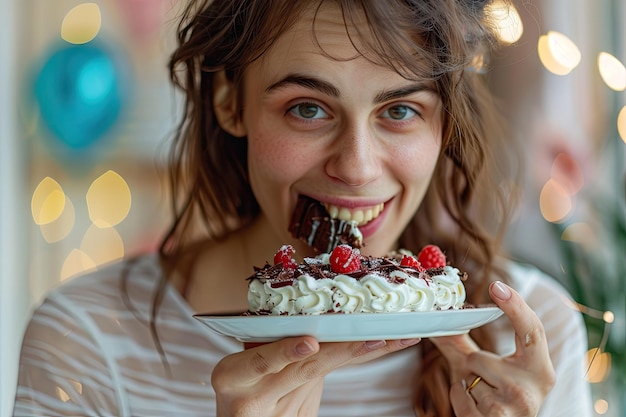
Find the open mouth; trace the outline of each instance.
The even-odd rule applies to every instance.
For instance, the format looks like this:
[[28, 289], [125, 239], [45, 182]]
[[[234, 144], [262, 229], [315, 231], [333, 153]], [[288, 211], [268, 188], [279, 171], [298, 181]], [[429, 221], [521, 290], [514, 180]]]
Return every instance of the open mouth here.
[[384, 208], [384, 202], [377, 205], [363, 209], [349, 209], [345, 207], [341, 207], [325, 203], [322, 204], [331, 218], [342, 220], [349, 222], [355, 222], [359, 226], [363, 226], [379, 216]]
[[300, 194], [288, 228], [292, 236], [305, 242], [319, 253], [329, 252], [340, 244], [346, 244], [358, 248], [363, 245], [363, 236], [359, 228], [359, 224], [365, 224], [380, 215], [384, 205], [378, 205], [364, 209], [349, 209], [324, 203]]

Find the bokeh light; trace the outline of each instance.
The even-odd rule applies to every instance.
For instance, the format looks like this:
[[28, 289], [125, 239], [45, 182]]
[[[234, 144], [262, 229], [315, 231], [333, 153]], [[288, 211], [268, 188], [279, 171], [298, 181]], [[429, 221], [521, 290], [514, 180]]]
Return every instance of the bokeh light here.
[[50, 223], [40, 225], [40, 230], [46, 242], [51, 243], [60, 241], [69, 235], [75, 224], [75, 208], [70, 198], [66, 194], [64, 208], [60, 216], [52, 222]]
[[95, 262], [86, 254], [82, 250], [75, 249], [70, 252], [61, 269], [60, 280], [63, 281], [71, 278], [83, 273], [94, 271], [97, 269]]
[[588, 250], [594, 250], [598, 245], [598, 241], [595, 232], [589, 224], [584, 222], [576, 222], [568, 225], [561, 235], [561, 240], [578, 243]]
[[45, 177], [38, 185], [33, 193], [31, 201], [31, 210], [34, 222], [38, 225], [47, 224], [52, 222], [59, 218], [63, 212], [65, 207], [66, 197], [62, 188], [58, 182], [50, 177]]
[[608, 87], [616, 91], [624, 91], [626, 88], [626, 67], [617, 58], [610, 54], [602, 51], [598, 56], [598, 67], [601, 77]]
[[587, 364], [588, 368], [587, 379], [590, 383], [599, 383], [604, 381], [608, 376], [610, 372], [612, 359], [610, 353], [604, 352], [598, 348], [592, 348], [587, 351]]
[[565, 75], [570, 73], [573, 69], [577, 67], [581, 60], [581, 53], [578, 47], [568, 37], [561, 33], [554, 31], [549, 31], [547, 34], [540, 36], [538, 43], [538, 52], [540, 60], [547, 70], [557, 75]]
[[523, 33], [523, 26], [521, 18], [517, 10], [513, 4], [508, 4], [500, 0], [496, 0], [488, 6], [487, 13], [495, 27], [497, 37], [502, 42], [506, 44], [512, 44], [518, 41], [521, 37]]
[[97, 36], [101, 28], [101, 14], [99, 6], [94, 3], [83, 3], [71, 9], [65, 16], [62, 23], [61, 32], [61, 37], [66, 41], [73, 44], [83, 44], [91, 41]]
[[607, 413], [609, 409], [609, 405], [607, 401], [603, 399], [599, 399], [594, 402], [594, 409], [597, 414], [603, 415]]
[[572, 195], [573, 195], [580, 191], [584, 185], [584, 178], [582, 170], [575, 158], [570, 153], [561, 152], [554, 159], [551, 169], [551, 177], [567, 190]]
[[131, 193], [128, 185], [124, 179], [114, 171], [110, 170], [94, 180], [89, 189], [86, 196], [89, 216], [94, 225], [100, 228], [112, 227], [123, 221], [129, 213], [131, 206]]
[[59, 399], [64, 402], [68, 402], [71, 398], [61, 387], [57, 386], [56, 387], [56, 394]]
[[91, 225], [83, 237], [80, 248], [81, 252], [87, 255], [93, 262], [95, 266], [99, 266], [120, 260], [124, 257], [124, 246], [123, 241], [116, 229], [112, 227], [106, 228], [100, 228], [95, 225]]
[[617, 122], [617, 126], [618, 132], [623, 142], [626, 143], [626, 106], [624, 106], [621, 110], [618, 115]]
[[553, 179], [548, 180], [540, 192], [540, 210], [545, 220], [555, 223], [561, 222], [566, 219], [571, 212], [573, 206], [571, 196], [567, 189]]
[[486, 71], [487, 65], [487, 60], [484, 54], [478, 54], [473, 58], [471, 64], [470, 62], [469, 69], [470, 69], [478, 73], [483, 73]]

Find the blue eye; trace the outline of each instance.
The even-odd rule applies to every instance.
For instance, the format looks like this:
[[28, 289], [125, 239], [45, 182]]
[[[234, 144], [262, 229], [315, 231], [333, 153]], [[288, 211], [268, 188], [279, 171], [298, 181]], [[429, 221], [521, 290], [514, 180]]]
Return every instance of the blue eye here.
[[318, 119], [327, 118], [328, 114], [319, 106], [313, 103], [301, 103], [296, 105], [289, 109], [289, 112], [293, 114], [298, 117], [305, 119]]
[[419, 114], [414, 110], [407, 106], [401, 105], [397, 105], [399, 106], [394, 106], [389, 108], [383, 113], [383, 117], [386, 117], [395, 120], [405, 120]]

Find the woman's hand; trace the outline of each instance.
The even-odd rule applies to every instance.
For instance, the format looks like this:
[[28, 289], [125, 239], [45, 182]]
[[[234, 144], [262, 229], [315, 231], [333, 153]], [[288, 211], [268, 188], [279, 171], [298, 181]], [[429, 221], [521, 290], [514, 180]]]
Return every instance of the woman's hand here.
[[317, 417], [323, 385], [324, 376], [333, 370], [348, 363], [364, 362], [418, 343], [420, 339], [386, 341], [326, 343], [319, 344], [314, 337], [304, 336], [284, 339], [276, 342], [262, 345], [228, 356], [221, 360], [215, 368], [212, 375], [212, 383], [217, 395], [217, 414], [221, 417], [268, 417], [272, 416], [307, 417]]
[[501, 282], [493, 282], [489, 288], [491, 297], [502, 310], [511, 322], [515, 332], [516, 352], [508, 357], [501, 357], [490, 352], [480, 350], [468, 335], [443, 337], [431, 339], [450, 364], [452, 383], [450, 394], [451, 403], [456, 415], [465, 417], [484, 416], [536, 416], [545, 398], [555, 383], [555, 374], [549, 354], [544, 328], [538, 317], [515, 291]]

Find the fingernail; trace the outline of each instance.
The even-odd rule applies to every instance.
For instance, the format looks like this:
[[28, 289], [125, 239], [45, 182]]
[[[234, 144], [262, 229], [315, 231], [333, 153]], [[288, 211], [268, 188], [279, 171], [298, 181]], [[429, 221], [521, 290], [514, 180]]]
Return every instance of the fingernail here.
[[492, 291], [494, 296], [499, 299], [503, 301], [508, 300], [511, 296], [511, 291], [506, 285], [499, 281], [495, 281], [492, 285]]
[[303, 341], [296, 345], [295, 349], [298, 354], [303, 355], [307, 355], [313, 352], [314, 350], [313, 346], [309, 343], [307, 341]]
[[402, 346], [411, 346], [417, 344], [421, 341], [421, 338], [414, 338], [410, 339], [401, 339], [400, 342]]
[[385, 340], [379, 340], [377, 341], [367, 341], [364, 343], [365, 347], [369, 350], [375, 350], [383, 347], [387, 344]]

